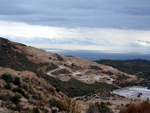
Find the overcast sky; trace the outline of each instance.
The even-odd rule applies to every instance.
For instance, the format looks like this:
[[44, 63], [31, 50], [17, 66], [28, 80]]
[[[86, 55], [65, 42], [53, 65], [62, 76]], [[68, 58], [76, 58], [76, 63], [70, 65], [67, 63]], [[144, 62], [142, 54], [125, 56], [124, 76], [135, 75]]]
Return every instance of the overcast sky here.
[[40, 48], [49, 48], [68, 49], [75, 50], [73, 49], [92, 50], [100, 50], [112, 52], [129, 52], [150, 53], [150, 0], [23, 0], [0, 0], [0, 36], [6, 38], [10, 40], [19, 42], [23, 43]]

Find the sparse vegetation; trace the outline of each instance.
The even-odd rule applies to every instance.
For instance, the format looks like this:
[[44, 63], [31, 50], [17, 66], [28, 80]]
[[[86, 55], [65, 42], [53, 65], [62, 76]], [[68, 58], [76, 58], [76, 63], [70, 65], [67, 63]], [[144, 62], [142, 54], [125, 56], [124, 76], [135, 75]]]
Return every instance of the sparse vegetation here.
[[150, 69], [149, 71], [150, 67], [150, 62], [134, 62], [122, 61], [108, 60], [104, 60], [100, 61], [97, 61], [97, 63], [98, 63], [111, 66], [119, 70], [120, 71], [130, 74], [137, 75], [138, 78], [143, 78], [147, 80], [150, 80]]
[[71, 72], [65, 69], [61, 69], [61, 70], [56, 71], [51, 74], [57, 75], [62, 74], [70, 74]]
[[51, 62], [51, 66], [48, 66], [46, 69], [46, 71], [50, 71], [55, 69], [59, 67], [58, 66], [52, 63]]
[[95, 104], [91, 104], [89, 107], [89, 108], [86, 113], [114, 113], [110, 110], [111, 109], [107, 107], [104, 102], [98, 103], [97, 101]]
[[109, 71], [102, 71], [102, 73], [110, 75], [113, 75], [113, 73]]
[[92, 66], [89, 68], [97, 70], [101, 70], [103, 69], [97, 66]]
[[29, 96], [26, 94], [24, 92], [21, 88], [15, 88], [11, 90], [14, 92], [18, 92], [19, 93], [27, 99], [29, 99]]
[[[36, 64], [30, 61], [29, 61], [27, 57], [28, 53], [25, 53], [21, 52], [23, 53], [16, 51], [14, 51], [14, 49], [18, 49], [15, 45], [11, 43], [7, 40], [5, 39], [1, 39], [2, 41], [0, 45], [0, 52], [1, 50], [0, 59], [0, 63], [1, 61], [0, 66], [3, 67], [9, 67], [18, 71], [22, 71], [27, 70], [37, 73], [36, 72], [39, 66], [40, 67], [41, 67], [45, 65], [47, 65], [50, 63], [44, 63]], [[24, 44], [21, 46], [25, 46]]]
[[130, 78], [131, 77], [129, 77], [125, 75], [118, 75], [120, 76], [116, 76], [118, 77], [117, 80], [122, 80]]
[[96, 82], [93, 84], [87, 84], [79, 81], [75, 79], [73, 79], [73, 78], [66, 82], [64, 82], [60, 80], [53, 77], [51, 77], [45, 74], [41, 71], [39, 71], [40, 74], [42, 78], [44, 78], [47, 82], [51, 84], [55, 87], [59, 88], [61, 92], [62, 92], [71, 97], [86, 95], [86, 94], [97, 91], [98, 90], [106, 90], [110, 91], [114, 89], [116, 89], [118, 88], [110, 84], [108, 84], [104, 82], [102, 83]]

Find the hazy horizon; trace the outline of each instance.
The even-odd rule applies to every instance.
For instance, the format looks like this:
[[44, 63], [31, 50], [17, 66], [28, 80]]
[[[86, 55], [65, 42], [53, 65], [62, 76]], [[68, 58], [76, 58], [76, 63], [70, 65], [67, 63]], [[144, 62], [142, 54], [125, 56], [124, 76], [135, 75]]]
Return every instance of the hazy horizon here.
[[114, 53], [101, 51], [87, 50], [71, 50], [55, 49], [43, 49], [49, 52], [56, 53], [60, 55], [67, 56], [80, 57], [84, 59], [86, 59], [92, 61], [100, 60], [104, 59], [117, 60], [127, 60], [138, 59], [142, 59], [149, 60], [150, 62], [150, 54], [133, 53]]

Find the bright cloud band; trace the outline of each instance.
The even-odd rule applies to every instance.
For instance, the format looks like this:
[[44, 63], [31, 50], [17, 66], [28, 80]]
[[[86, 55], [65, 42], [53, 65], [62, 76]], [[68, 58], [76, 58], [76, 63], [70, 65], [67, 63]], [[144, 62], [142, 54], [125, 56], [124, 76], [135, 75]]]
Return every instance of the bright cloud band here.
[[[14, 41], [18, 41], [26, 44], [40, 47], [45, 48], [53, 48], [70, 49], [74, 49], [95, 50], [101, 50], [116, 51], [120, 51], [131, 52], [134, 51], [139, 52], [141, 51], [148, 52], [148, 51], [150, 47], [150, 30], [138, 30], [124, 29], [104, 28], [90, 28], [82, 27], [72, 28], [58, 27], [54, 27], [35, 25], [31, 25], [23, 23], [12, 22], [0, 21], [0, 36]], [[132, 47], [132, 51], [131, 50]]]

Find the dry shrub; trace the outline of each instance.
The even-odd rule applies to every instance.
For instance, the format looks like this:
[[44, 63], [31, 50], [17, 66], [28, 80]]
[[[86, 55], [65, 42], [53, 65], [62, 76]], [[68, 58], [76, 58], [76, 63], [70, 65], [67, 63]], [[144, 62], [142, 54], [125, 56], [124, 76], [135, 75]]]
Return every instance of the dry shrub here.
[[78, 102], [77, 104], [76, 100], [69, 98], [65, 100], [62, 102], [63, 106], [67, 109], [65, 110], [72, 113], [78, 113], [79, 111], [78, 107], [79, 108]]
[[150, 103], [144, 102], [136, 104], [132, 104], [123, 110], [121, 113], [150, 113]]
[[64, 100], [60, 100], [53, 98], [54, 99], [50, 100], [52, 102], [50, 102], [52, 106], [54, 106], [58, 107], [60, 111], [66, 111], [70, 113], [80, 113], [79, 103], [77, 102], [76, 101], [76, 100], [69, 98], [68, 98]]

